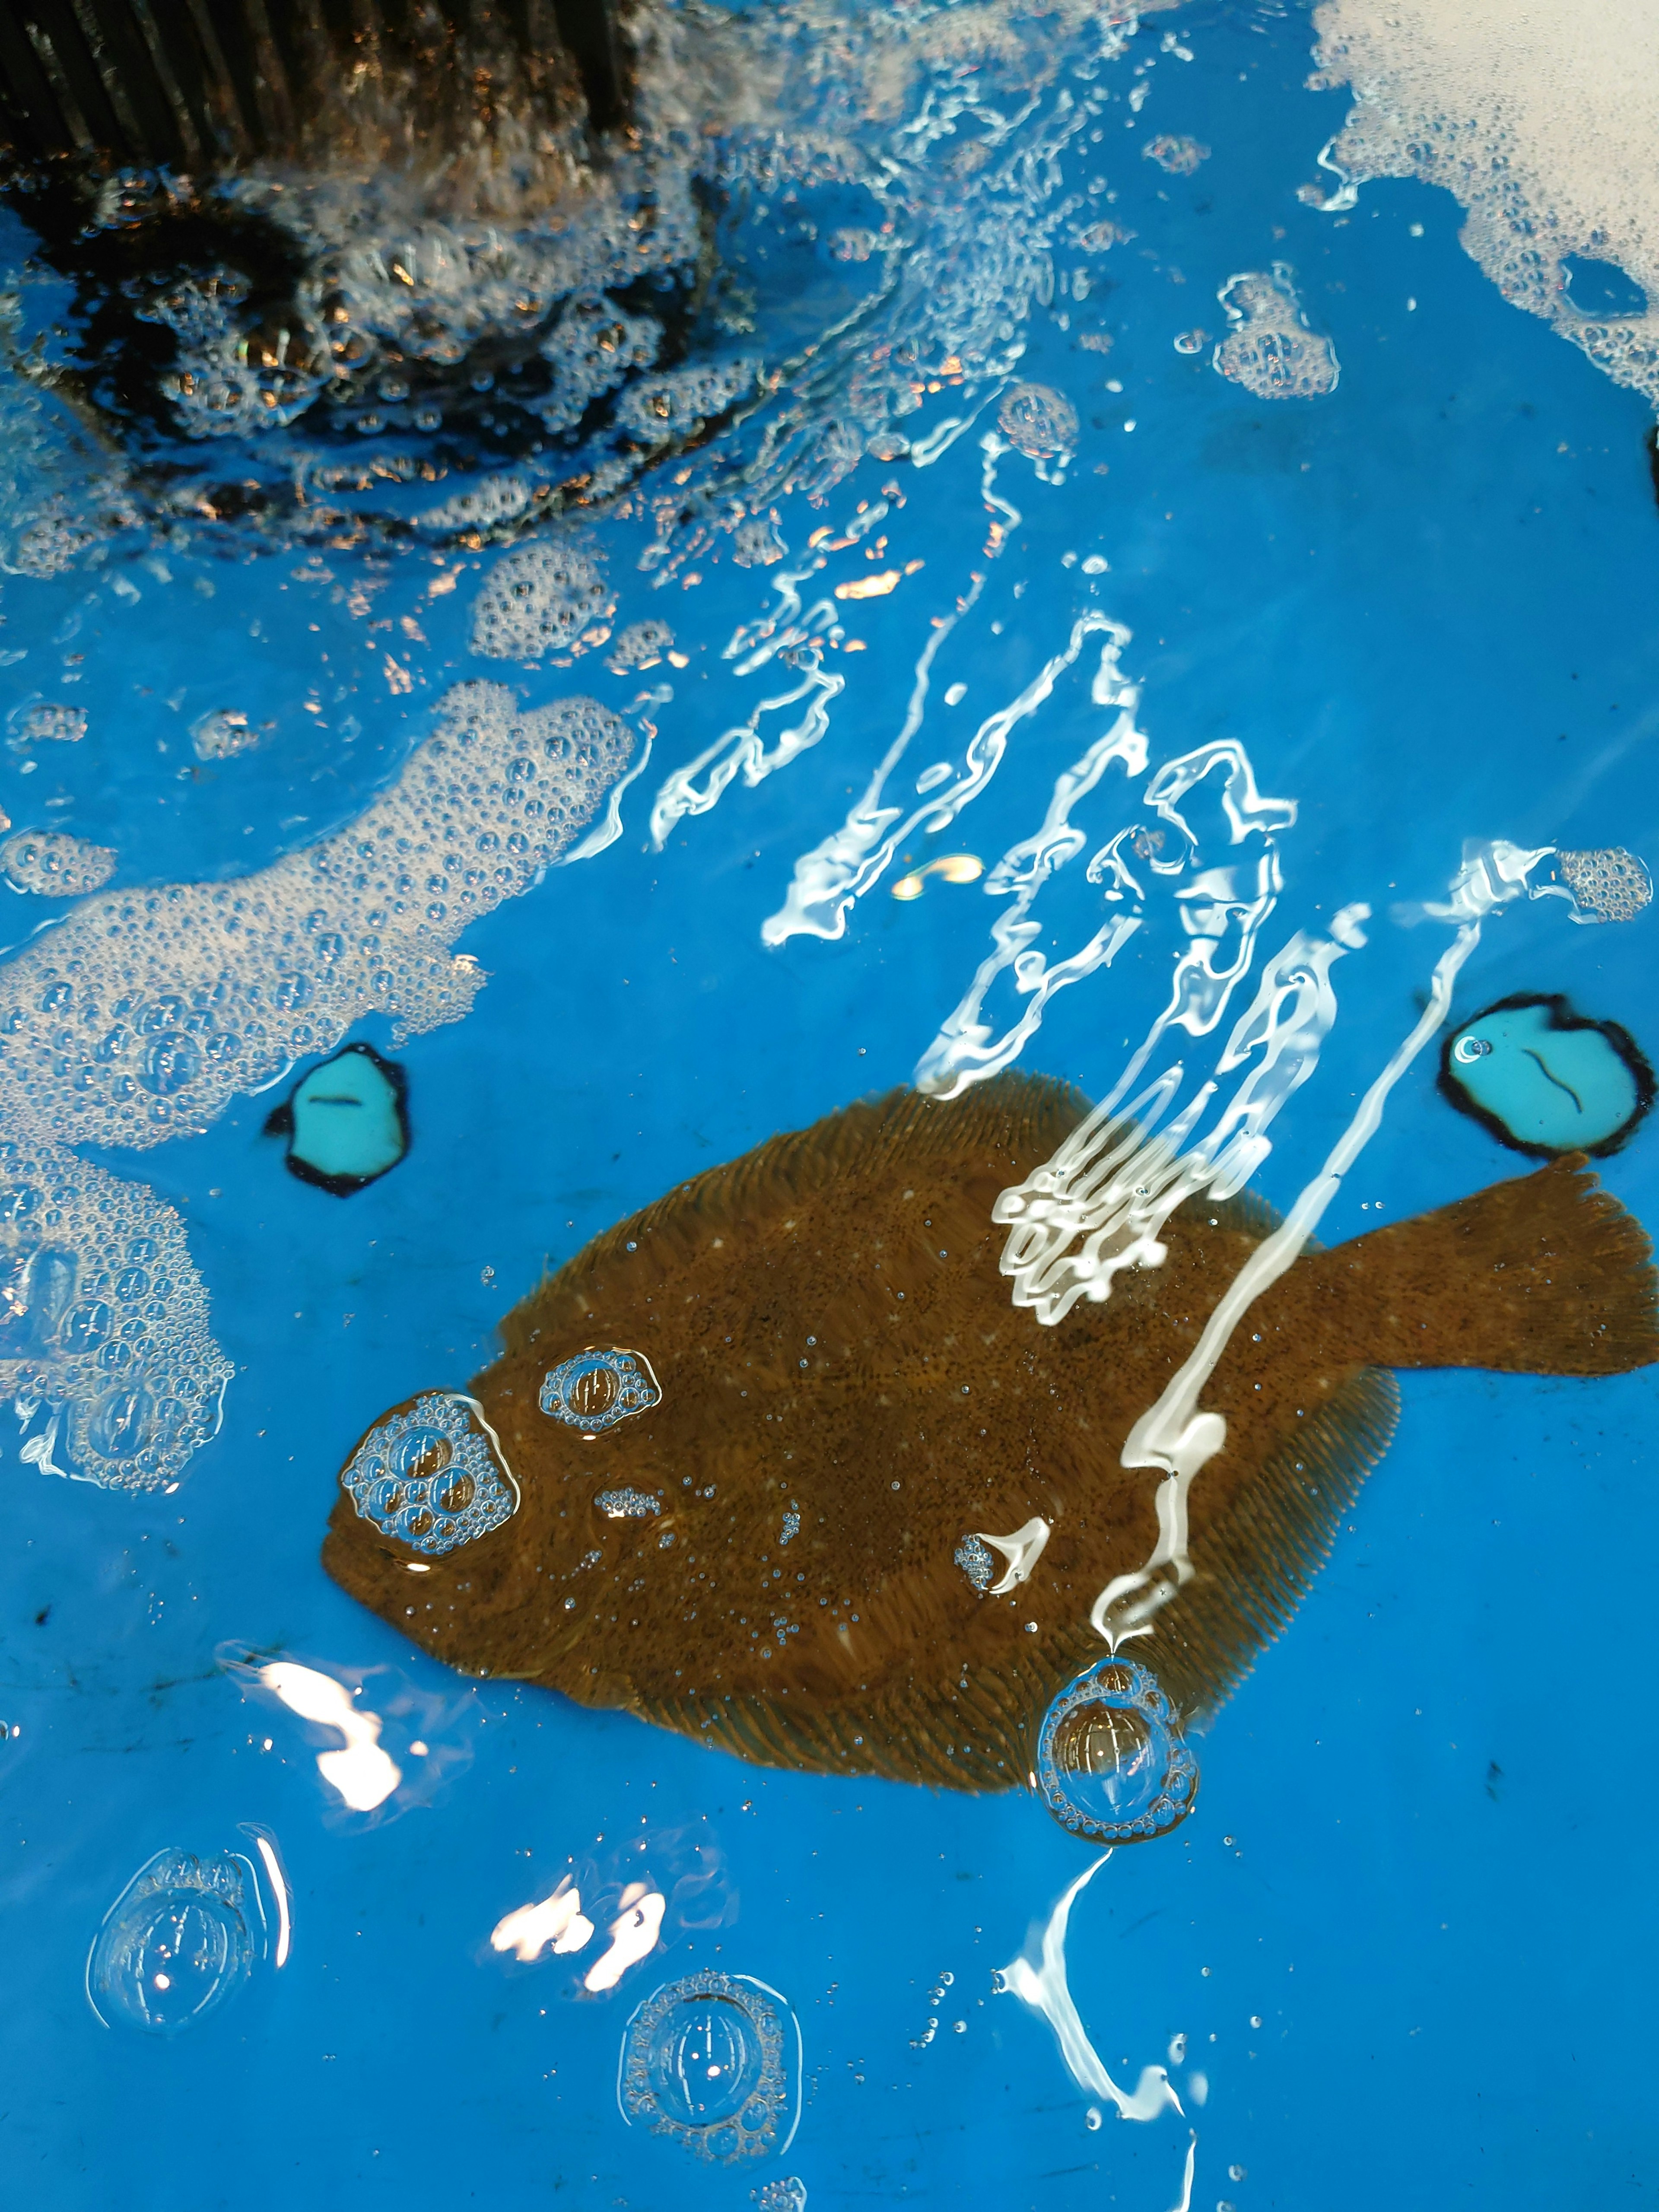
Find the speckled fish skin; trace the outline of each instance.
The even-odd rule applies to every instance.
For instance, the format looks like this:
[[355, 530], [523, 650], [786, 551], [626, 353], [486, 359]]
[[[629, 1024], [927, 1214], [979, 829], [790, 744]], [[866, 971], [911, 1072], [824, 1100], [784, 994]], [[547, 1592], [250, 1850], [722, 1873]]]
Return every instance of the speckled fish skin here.
[[[1273, 1217], [1253, 1204], [1187, 1206], [1169, 1222], [1164, 1266], [1118, 1276], [1110, 1297], [1047, 1328], [1011, 1304], [992, 1202], [1052, 1152], [1087, 1109], [1076, 1092], [1036, 1079], [1005, 1077], [949, 1105], [904, 1093], [855, 1107], [690, 1182], [590, 1244], [507, 1318], [502, 1356], [471, 1384], [523, 1492], [518, 1511], [492, 1534], [428, 1563], [337, 1502], [324, 1557], [338, 1582], [430, 1651], [467, 1671], [540, 1682], [588, 1705], [623, 1708], [765, 1763], [994, 1790], [1025, 1783], [1035, 1732], [1052, 1696], [1103, 1650], [1087, 1613], [1112, 1576], [1139, 1567], [1156, 1540], [1155, 1472], [1121, 1466], [1126, 1435], [1190, 1351], [1209, 1311]], [[1376, 1361], [1606, 1374], [1659, 1357], [1646, 1239], [1591, 1178], [1565, 1163], [1328, 1252], [1305, 1255], [1237, 1330], [1203, 1398], [1228, 1421], [1227, 1442], [1191, 1492], [1191, 1553], [1197, 1574], [1136, 1650], [1188, 1716], [1213, 1707], [1290, 1615], [1393, 1429], [1397, 1393]], [[539, 1409], [548, 1370], [595, 1345], [643, 1352], [661, 1386], [661, 1402], [591, 1437]], [[1011, 1534], [1036, 1516], [1053, 1531], [1028, 1582], [1004, 1596], [978, 1591], [954, 1557], [967, 1534]], [[661, 1502], [659, 1512], [612, 1519], [595, 1500], [622, 1489]]]

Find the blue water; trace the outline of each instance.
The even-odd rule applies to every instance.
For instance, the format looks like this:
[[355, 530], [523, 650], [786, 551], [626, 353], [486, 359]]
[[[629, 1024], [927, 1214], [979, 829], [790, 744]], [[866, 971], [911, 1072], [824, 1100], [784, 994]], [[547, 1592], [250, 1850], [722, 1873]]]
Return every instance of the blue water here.
[[[889, 595], [844, 608], [827, 735], [650, 850], [645, 824], [659, 779], [791, 683], [776, 665], [744, 678], [720, 655], [731, 633], [767, 611], [776, 569], [710, 554], [661, 589], [635, 568], [649, 526], [637, 516], [588, 523], [620, 595], [616, 623], [665, 616], [684, 669], [569, 671], [481, 661], [468, 652], [471, 601], [496, 553], [465, 552], [457, 589], [434, 599], [428, 555], [122, 542], [102, 564], [3, 580], [0, 716], [32, 698], [86, 710], [88, 733], [0, 754], [0, 805], [20, 827], [61, 827], [119, 854], [117, 885], [228, 878], [349, 821], [398, 770], [461, 677], [517, 684], [532, 706], [576, 688], [619, 708], [668, 678], [652, 766], [624, 798], [623, 836], [472, 927], [459, 945], [490, 979], [465, 1019], [399, 1043], [378, 1017], [353, 1032], [405, 1067], [407, 1158], [345, 1200], [283, 1171], [281, 1141], [262, 1134], [279, 1092], [240, 1098], [204, 1133], [99, 1163], [143, 1180], [184, 1217], [216, 1336], [235, 1365], [222, 1429], [172, 1496], [145, 1498], [55, 1480], [12, 1454], [4, 1476], [1, 1922], [8, 2197], [70, 2208], [562, 2203], [738, 2208], [766, 2180], [799, 2176], [812, 2207], [902, 2203], [1170, 2212], [1196, 2135], [1193, 2207], [1502, 2203], [1511, 2209], [1639, 2202], [1652, 2185], [1644, 1938], [1654, 1792], [1632, 1736], [1653, 1660], [1639, 1564], [1658, 1543], [1650, 1376], [1601, 1382], [1420, 1373], [1332, 1559], [1284, 1637], [1200, 1739], [1196, 1814], [1171, 1836], [1118, 1851], [1079, 1897], [1066, 1946], [1072, 1993], [1101, 2061], [1129, 2085], [1164, 2063], [1186, 2109], [1147, 2124], [1091, 2115], [1054, 2035], [994, 1978], [1091, 1860], [1035, 1800], [769, 1773], [616, 1715], [579, 1711], [550, 1692], [465, 1682], [356, 1606], [322, 1575], [318, 1547], [355, 1439], [383, 1409], [424, 1388], [459, 1388], [489, 1358], [501, 1316], [592, 1234], [695, 1172], [851, 1099], [907, 1080], [989, 946], [985, 884], [929, 880], [912, 900], [890, 896], [900, 864], [970, 852], [988, 865], [1039, 821], [1055, 776], [1097, 732], [1086, 676], [1019, 726], [995, 782], [936, 843], [917, 836], [830, 939], [766, 947], [796, 860], [839, 822], [897, 728], [930, 623], [986, 577], [942, 649], [912, 770], [945, 752], [945, 687], [966, 683], [965, 717], [1012, 700], [1090, 608], [1133, 633], [1121, 661], [1158, 762], [1214, 737], [1241, 740], [1261, 788], [1300, 810], [1265, 938], [1364, 899], [1371, 944], [1334, 971], [1341, 1012], [1255, 1188], [1289, 1203], [1346, 1126], [1358, 1096], [1415, 1020], [1444, 926], [1390, 919], [1396, 902], [1441, 899], [1466, 837], [1656, 855], [1659, 643], [1642, 614], [1659, 542], [1641, 402], [1514, 310], [1459, 247], [1455, 208], [1404, 183], [1367, 185], [1346, 218], [1295, 198], [1343, 103], [1306, 89], [1309, 29], [1301, 14], [1206, 9], [1148, 21], [1120, 77], [1175, 24], [1195, 58], [1165, 56], [1138, 128], [1190, 134], [1213, 149], [1191, 177], [1109, 144], [1097, 158], [1120, 195], [1109, 213], [1133, 238], [1098, 264], [1115, 344], [1080, 351], [1050, 308], [1030, 315], [1019, 373], [1071, 396], [1083, 422], [1079, 454], [1061, 485], [1009, 453], [996, 489], [1021, 511], [992, 562], [978, 440], [995, 410], [926, 469], [867, 459], [822, 505], [779, 508], [792, 549], [896, 481], [884, 563], [926, 563]], [[175, 2041], [106, 2027], [88, 2003], [85, 1961], [106, 1911], [153, 1852], [252, 1851], [244, 1823], [273, 1838], [292, 1888], [292, 1954]], [[787, 2152], [750, 2172], [702, 2163], [624, 2124], [615, 2094], [629, 2014], [659, 1984], [708, 1966], [781, 1992], [803, 2039], [800, 2126]], [[1457, 986], [1456, 1017], [1516, 991], [1560, 993], [1655, 1046], [1652, 914], [1580, 927], [1555, 898], [1516, 902], [1489, 923]], [[592, 1954], [503, 1962], [489, 1934], [507, 1912], [545, 1896], [571, 1863], [613, 1899], [635, 1863], [684, 1868], [695, 1836], [714, 1903], [603, 1996], [580, 1990]], [[1515, 1171], [1516, 1162], [1436, 1095], [1436, 1051], [1414, 1065], [1320, 1231], [1330, 1243]], [[1176, 352], [1172, 337], [1222, 333], [1216, 291], [1236, 272], [1290, 262], [1310, 325], [1333, 339], [1341, 381], [1329, 397], [1273, 401]], [[1101, 1094], [1168, 994], [1170, 931], [1148, 927], [1109, 969], [1059, 994], [1021, 1062]], [[341, 1740], [278, 1709], [215, 1655], [282, 1654], [362, 1685], [410, 1778], [377, 1814], [349, 1813], [316, 1765]], [[1659, 1221], [1651, 1129], [1605, 1164], [1605, 1180], [1643, 1219]], [[190, 749], [200, 714], [234, 707], [258, 726], [255, 750], [204, 763]], [[1039, 906], [1045, 951], [1080, 942], [1091, 895], [1064, 881]], [[9, 944], [62, 910], [8, 893]]]

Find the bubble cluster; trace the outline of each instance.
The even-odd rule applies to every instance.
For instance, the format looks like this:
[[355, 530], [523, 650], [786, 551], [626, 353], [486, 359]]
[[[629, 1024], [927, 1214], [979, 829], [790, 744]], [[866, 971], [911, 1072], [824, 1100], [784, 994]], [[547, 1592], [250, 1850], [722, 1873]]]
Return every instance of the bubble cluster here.
[[[1326, 0], [1317, 13], [1316, 86], [1351, 85], [1355, 101], [1326, 159], [1346, 181], [1344, 193], [1316, 201], [1330, 210], [1352, 205], [1354, 185], [1372, 179], [1413, 176], [1450, 191], [1468, 212], [1459, 240], [1508, 301], [1548, 321], [1613, 378], [1659, 404], [1659, 252], [1650, 187], [1652, 130], [1651, 13], [1638, 4], [1514, 10], [1437, 7], [1424, 0]], [[1613, 263], [1646, 297], [1633, 313], [1581, 311], [1564, 276], [1571, 257]]]
[[760, 364], [744, 358], [735, 362], [681, 368], [659, 377], [644, 379], [631, 387], [616, 410], [617, 428], [648, 444], [659, 444], [696, 434], [707, 422], [722, 413], [755, 386]]
[[231, 757], [252, 749], [258, 742], [258, 732], [252, 727], [246, 714], [234, 708], [217, 708], [204, 714], [191, 726], [192, 746], [199, 760], [214, 761]]
[[87, 1989], [94, 2009], [106, 2026], [120, 2026], [161, 2037], [173, 2037], [216, 2010], [248, 1978], [257, 1947], [248, 1920], [247, 1877], [239, 1859], [228, 1855], [200, 1860], [178, 1849], [156, 1853], [136, 1875], [109, 1912], [93, 1945], [87, 1966]]
[[1261, 398], [1297, 398], [1322, 396], [1335, 390], [1340, 372], [1331, 340], [1312, 332], [1304, 314], [1288, 264], [1275, 262], [1269, 272], [1247, 272], [1232, 276], [1216, 295], [1233, 326], [1218, 344], [1212, 362], [1218, 372]]
[[204, 1127], [235, 1094], [265, 1085], [292, 1060], [333, 1050], [349, 1026], [373, 1011], [390, 1016], [403, 1036], [463, 1016], [484, 978], [474, 962], [447, 949], [465, 926], [526, 890], [590, 823], [629, 761], [635, 740], [628, 725], [592, 700], [575, 696], [528, 712], [506, 686], [470, 682], [445, 696], [434, 732], [416, 748], [398, 782], [351, 824], [240, 880], [98, 892], [0, 969], [0, 1024], [9, 1047], [0, 1063], [0, 1126], [41, 1142], [148, 1146]]
[[954, 1563], [961, 1569], [975, 1591], [983, 1594], [996, 1577], [996, 1564], [989, 1549], [978, 1535], [969, 1534], [963, 1537], [953, 1553]]
[[1630, 921], [1649, 906], [1653, 897], [1650, 872], [1640, 859], [1620, 848], [1578, 851], [1558, 851], [1555, 856], [1555, 871], [1583, 912], [1596, 920], [1607, 922]]
[[779, 1994], [749, 1977], [705, 1970], [660, 1988], [635, 2012], [624, 2035], [617, 2094], [624, 2118], [679, 2144], [702, 2159], [729, 2165], [781, 2154], [792, 2137], [799, 2106], [799, 2037], [793, 2015]]
[[1142, 156], [1154, 161], [1169, 173], [1190, 176], [1209, 155], [1212, 149], [1189, 136], [1161, 134], [1143, 143]]
[[594, 1502], [597, 1510], [608, 1519], [653, 1518], [662, 1510], [662, 1495], [647, 1493], [632, 1486], [602, 1491], [597, 1494]]
[[1070, 401], [1056, 389], [1039, 383], [1021, 383], [1007, 392], [999, 407], [998, 423], [1003, 434], [1017, 449], [1033, 459], [1044, 459], [1075, 451], [1079, 431], [1079, 417]]
[[0, 1391], [15, 1402], [27, 1430], [19, 1453], [43, 1472], [109, 1487], [149, 1491], [173, 1485], [194, 1450], [217, 1431], [223, 1390], [234, 1370], [210, 1337], [206, 1291], [191, 1260], [179, 1216], [142, 1186], [122, 1181], [62, 1150], [0, 1142]]
[[24, 831], [15, 834], [0, 844], [0, 871], [15, 890], [52, 897], [79, 897], [101, 888], [116, 869], [118, 853], [61, 832]]
[[1196, 1761], [1184, 1743], [1167, 1698], [1149, 1670], [1114, 1654], [1087, 1670], [1051, 1704], [1043, 1719], [1036, 1751], [1036, 1785], [1055, 1818], [1072, 1832], [1087, 1840], [1113, 1844], [1140, 1840], [1169, 1832], [1188, 1816], [1195, 1801], [1199, 1777]]
[[12, 552], [12, 564], [21, 574], [41, 579], [59, 575], [71, 567], [82, 553], [95, 542], [99, 532], [71, 513], [58, 510], [37, 516], [20, 532]]
[[647, 618], [627, 626], [614, 641], [607, 664], [617, 672], [655, 666], [673, 647], [675, 635], [668, 623], [658, 618]]
[[798, 2177], [787, 2176], [775, 2179], [750, 2191], [751, 2200], [761, 2212], [805, 2212], [809, 2194], [805, 2185]]
[[517, 1509], [520, 1493], [496, 1437], [475, 1400], [453, 1392], [429, 1392], [386, 1414], [365, 1437], [339, 1477], [362, 1518], [424, 1556], [441, 1556], [501, 1526]]
[[744, 520], [734, 532], [732, 557], [738, 567], [769, 567], [783, 559], [787, 550], [773, 517], [759, 516]]
[[498, 560], [474, 604], [471, 650], [484, 657], [533, 661], [550, 654], [570, 654], [606, 641], [606, 623], [617, 603], [593, 560], [568, 538], [527, 546]]
[[632, 373], [650, 368], [656, 361], [664, 337], [663, 325], [652, 317], [627, 314], [601, 293], [584, 292], [573, 297], [538, 350], [555, 374], [552, 389], [535, 407], [547, 430], [555, 434], [575, 428], [594, 401], [608, 395]]
[[187, 276], [151, 297], [139, 318], [162, 325], [174, 333], [178, 364], [161, 382], [184, 434], [193, 440], [227, 436], [291, 422], [307, 410], [331, 380], [333, 368], [321, 331], [295, 319], [296, 326], [245, 331], [238, 310], [248, 298], [249, 282], [238, 272], [221, 268], [201, 276]]
[[598, 1433], [661, 1402], [662, 1391], [648, 1358], [642, 1352], [620, 1348], [592, 1348], [561, 1364], [545, 1376], [538, 1398], [542, 1413], [589, 1433]]
[[20, 746], [40, 741], [77, 742], [86, 735], [89, 721], [86, 712], [79, 708], [40, 702], [26, 702], [9, 718], [13, 744]]

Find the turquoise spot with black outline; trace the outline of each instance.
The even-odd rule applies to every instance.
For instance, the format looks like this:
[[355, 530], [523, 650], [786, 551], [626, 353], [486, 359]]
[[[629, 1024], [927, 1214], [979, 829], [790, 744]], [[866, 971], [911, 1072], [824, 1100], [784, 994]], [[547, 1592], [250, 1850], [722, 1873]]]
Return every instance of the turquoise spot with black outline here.
[[1480, 1121], [1504, 1144], [1534, 1156], [1552, 1157], [1575, 1152], [1601, 1156], [1619, 1149], [1645, 1114], [1655, 1094], [1654, 1073], [1630, 1034], [1619, 1023], [1581, 1018], [1560, 995], [1522, 994], [1504, 1000], [1463, 1024], [1449, 1037], [1443, 1051], [1439, 1086], [1449, 1102]]
[[297, 1177], [338, 1195], [348, 1195], [386, 1173], [404, 1158], [410, 1139], [406, 1106], [407, 1083], [403, 1069], [365, 1044], [354, 1043], [310, 1071], [265, 1122], [265, 1133], [289, 1138], [286, 1164]]

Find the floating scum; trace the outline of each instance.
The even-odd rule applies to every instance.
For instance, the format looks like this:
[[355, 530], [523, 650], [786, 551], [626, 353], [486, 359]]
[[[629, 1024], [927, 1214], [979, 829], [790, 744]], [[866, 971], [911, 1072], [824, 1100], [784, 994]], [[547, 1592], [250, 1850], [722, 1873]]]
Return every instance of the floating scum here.
[[[1045, 1320], [1010, 1300], [994, 1208], [1085, 1126], [1086, 1102], [1060, 1083], [1005, 1073], [949, 1103], [905, 1091], [854, 1105], [684, 1184], [588, 1245], [507, 1316], [501, 1356], [462, 1395], [431, 1392], [386, 1416], [348, 1461], [323, 1556], [337, 1581], [434, 1654], [467, 1671], [540, 1682], [588, 1705], [623, 1709], [763, 1764], [990, 1791], [1035, 1782], [1077, 1832], [1116, 1840], [1158, 1832], [1188, 1810], [1196, 1778], [1178, 1723], [1212, 1711], [1292, 1613], [1397, 1419], [1393, 1368], [1464, 1366], [1524, 1373], [1612, 1375], [1659, 1358], [1654, 1274], [1644, 1232], [1573, 1156], [1437, 1211], [1284, 1263], [1269, 1210], [1250, 1199], [1190, 1195], [1161, 1224], [1162, 1263], [1123, 1267], [1101, 1303], [1084, 1297]], [[1161, 1462], [1126, 1467], [1148, 1416], [1205, 1354], [1203, 1480]], [[1158, 1589], [1157, 1678], [1116, 1649], [1130, 1616], [1105, 1607], [1171, 1553], [1170, 1514], [1182, 1514], [1182, 1575]], [[1254, 1303], [1214, 1358], [1205, 1328], [1255, 1256]], [[1120, 1120], [1104, 1130], [1134, 1158], [1135, 1133]]]

